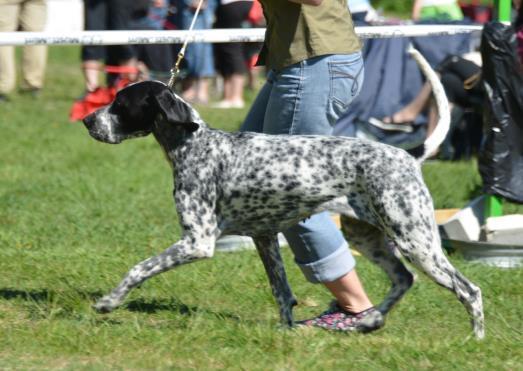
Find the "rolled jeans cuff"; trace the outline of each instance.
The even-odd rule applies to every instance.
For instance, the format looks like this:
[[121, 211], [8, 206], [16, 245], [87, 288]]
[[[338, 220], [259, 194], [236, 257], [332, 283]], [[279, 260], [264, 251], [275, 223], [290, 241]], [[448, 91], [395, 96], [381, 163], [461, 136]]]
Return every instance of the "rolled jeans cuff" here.
[[355, 266], [355, 260], [350, 251], [346, 242], [344, 242], [336, 251], [320, 260], [304, 264], [296, 260], [296, 264], [299, 266], [307, 280], [312, 283], [331, 282], [349, 273]]

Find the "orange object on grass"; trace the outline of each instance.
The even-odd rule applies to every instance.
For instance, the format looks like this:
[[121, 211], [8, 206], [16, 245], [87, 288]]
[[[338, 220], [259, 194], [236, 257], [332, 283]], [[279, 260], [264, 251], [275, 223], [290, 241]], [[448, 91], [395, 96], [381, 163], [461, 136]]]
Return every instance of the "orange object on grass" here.
[[[104, 106], [110, 103], [114, 100], [116, 93], [131, 82], [128, 78], [122, 77], [117, 79], [113, 86], [103, 87], [98, 87], [95, 91], [86, 93], [82, 98], [75, 101], [72, 106], [70, 111], [69, 118], [71, 122], [79, 121], [91, 113]], [[104, 70], [108, 73], [125, 74], [138, 74], [138, 69], [133, 66], [105, 66]]]

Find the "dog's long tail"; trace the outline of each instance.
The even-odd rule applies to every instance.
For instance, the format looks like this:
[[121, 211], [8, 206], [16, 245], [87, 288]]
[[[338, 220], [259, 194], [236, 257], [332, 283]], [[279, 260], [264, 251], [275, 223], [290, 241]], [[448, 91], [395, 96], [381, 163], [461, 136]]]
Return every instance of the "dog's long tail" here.
[[448, 100], [439, 77], [419, 51], [410, 44], [408, 52], [415, 60], [430, 84], [436, 103], [438, 114], [438, 121], [434, 130], [424, 143], [424, 151], [421, 157], [418, 158], [418, 162], [421, 163], [437, 150], [440, 145], [445, 139], [450, 127], [450, 113]]

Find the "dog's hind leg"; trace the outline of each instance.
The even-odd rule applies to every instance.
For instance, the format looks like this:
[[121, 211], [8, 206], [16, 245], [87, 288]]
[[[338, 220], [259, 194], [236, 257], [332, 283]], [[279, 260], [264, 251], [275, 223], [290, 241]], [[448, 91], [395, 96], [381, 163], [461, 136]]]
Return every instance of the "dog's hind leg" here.
[[280, 318], [283, 325], [291, 327], [294, 326], [292, 310], [297, 302], [292, 292], [287, 279], [278, 241], [275, 234], [270, 236], [259, 236], [253, 237], [257, 250], [262, 261], [269, 279], [272, 291], [280, 310]]
[[145, 260], [133, 267], [117, 287], [109, 294], [98, 300], [94, 307], [98, 311], [104, 313], [112, 311], [121, 304], [131, 289], [139, 285], [149, 278], [178, 266], [184, 264], [203, 258], [212, 257], [214, 250], [214, 241], [207, 241], [207, 243], [195, 242], [194, 238], [185, 237], [158, 255]]
[[[458, 271], [452, 265], [442, 250], [438, 232], [434, 229], [434, 239], [430, 242], [431, 246], [428, 250], [424, 249], [422, 253], [417, 249], [413, 248], [412, 242], [408, 242], [402, 239], [395, 241], [401, 253], [411, 262], [423, 271], [435, 282], [453, 292], [464, 306], [471, 318], [472, 327], [476, 337], [481, 340], [484, 336], [484, 319], [481, 289], [473, 284]], [[414, 243], [420, 244], [421, 240]]]
[[378, 309], [383, 315], [387, 314], [395, 304], [399, 301], [412, 285], [414, 281], [414, 276], [405, 266], [402, 261], [395, 256], [392, 250], [386, 243], [384, 233], [372, 225], [362, 221], [342, 215], [340, 219], [342, 230], [350, 245], [371, 261], [383, 269], [391, 281], [392, 285], [384, 300], [379, 304]]

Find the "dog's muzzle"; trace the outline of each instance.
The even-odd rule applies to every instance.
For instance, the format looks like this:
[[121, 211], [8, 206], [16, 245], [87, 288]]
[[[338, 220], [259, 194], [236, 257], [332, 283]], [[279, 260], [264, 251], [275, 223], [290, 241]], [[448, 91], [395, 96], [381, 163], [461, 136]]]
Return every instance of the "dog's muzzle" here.
[[83, 120], [84, 124], [88, 130], [90, 135], [95, 139], [102, 142], [112, 144], [116, 144], [121, 143], [122, 139], [120, 135], [115, 135], [112, 123], [108, 113], [104, 110], [102, 111], [97, 111], [86, 116]]
[[96, 121], [96, 114], [94, 113], [92, 113], [87, 116], [83, 118], [83, 122], [86, 127], [89, 131], [91, 131]]

